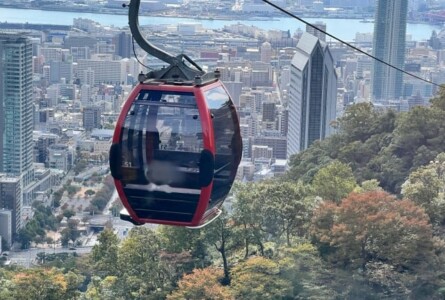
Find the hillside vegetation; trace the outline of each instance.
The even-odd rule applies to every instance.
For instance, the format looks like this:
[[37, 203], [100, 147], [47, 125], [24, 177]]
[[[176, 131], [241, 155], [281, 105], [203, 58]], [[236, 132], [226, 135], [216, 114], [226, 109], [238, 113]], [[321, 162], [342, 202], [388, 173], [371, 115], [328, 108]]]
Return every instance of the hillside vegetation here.
[[91, 255], [78, 258], [66, 256], [58, 260], [42, 258], [41, 266], [30, 269], [11, 267], [0, 269], [0, 299], [283, 299], [445, 299], [445, 241], [443, 237], [445, 217], [445, 90], [442, 89], [437, 98], [433, 99], [430, 107], [417, 107], [408, 112], [397, 114], [391, 111], [377, 112], [371, 104], [361, 103], [349, 107], [343, 117], [336, 122], [337, 134], [292, 157], [290, 170], [283, 178], [256, 183], [238, 183], [233, 190], [235, 197], [231, 210], [201, 230], [161, 226], [154, 230], [144, 227], [135, 227], [122, 243], [111, 230], [106, 230], [100, 235]]

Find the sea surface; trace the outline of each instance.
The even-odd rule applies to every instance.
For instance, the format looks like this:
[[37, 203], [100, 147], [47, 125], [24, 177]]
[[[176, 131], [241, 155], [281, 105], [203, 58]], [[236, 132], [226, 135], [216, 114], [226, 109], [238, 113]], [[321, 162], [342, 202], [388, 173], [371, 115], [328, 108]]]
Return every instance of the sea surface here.
[[[124, 27], [128, 25], [128, 19], [127, 15], [115, 15], [96, 13], [64, 12], [60, 11], [49, 11], [22, 9], [0, 8], [0, 22], [41, 24], [72, 25], [74, 18], [85, 18], [93, 20], [105, 26]], [[212, 29], [221, 29], [226, 25], [241, 23], [251, 26], [255, 26], [264, 30], [281, 30], [285, 31], [289, 30], [292, 34], [298, 29], [305, 30], [305, 24], [297, 20], [288, 17], [256, 20], [208, 20], [185, 18], [159, 17], [154, 17], [140, 16], [140, 25], [172, 24], [187, 23], [201, 23], [205, 28]], [[363, 33], [368, 33], [373, 32], [374, 23], [364, 22], [359, 19], [322, 19], [306, 18], [305, 21], [312, 22], [321, 21], [327, 25], [327, 32], [340, 38], [347, 41], [354, 41], [356, 32]], [[411, 35], [412, 40], [420, 41], [429, 39], [433, 30], [440, 31], [442, 27], [438, 25], [422, 24], [407, 24], [407, 34]]]

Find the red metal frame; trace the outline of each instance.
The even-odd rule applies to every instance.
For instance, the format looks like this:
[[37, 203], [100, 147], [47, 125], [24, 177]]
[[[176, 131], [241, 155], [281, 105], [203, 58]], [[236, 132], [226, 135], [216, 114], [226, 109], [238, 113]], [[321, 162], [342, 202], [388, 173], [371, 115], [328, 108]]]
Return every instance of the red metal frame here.
[[[139, 83], [133, 90], [128, 97], [123, 107], [117, 122], [116, 128], [113, 136], [112, 143], [116, 144], [120, 143], [121, 132], [124, 125], [127, 114], [138, 95], [141, 90], [153, 90], [179, 92], [190, 92], [194, 94], [196, 99], [201, 122], [203, 137], [203, 143], [204, 149], [208, 150], [215, 156], [215, 145], [214, 132], [211, 118], [204, 95], [204, 91], [223, 85], [219, 80], [215, 82], [204, 86], [182, 86], [167, 84], [161, 84]], [[152, 223], [170, 225], [196, 227], [204, 224], [219, 214], [219, 208], [215, 207], [208, 211], [206, 211], [209, 201], [213, 185], [213, 180], [207, 187], [202, 187], [198, 204], [193, 218], [191, 222], [166, 221], [154, 219], [143, 219], [138, 217], [130, 205], [124, 193], [121, 180], [114, 179], [116, 188], [121, 201], [132, 219], [138, 223]]]

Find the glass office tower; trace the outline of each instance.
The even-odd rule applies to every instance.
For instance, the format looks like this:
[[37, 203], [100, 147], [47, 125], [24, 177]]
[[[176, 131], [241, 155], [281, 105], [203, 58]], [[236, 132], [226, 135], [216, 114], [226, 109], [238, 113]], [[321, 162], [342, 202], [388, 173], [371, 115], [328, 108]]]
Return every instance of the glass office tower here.
[[0, 141], [0, 172], [15, 176], [21, 176], [23, 181], [24, 187], [33, 180], [32, 175], [33, 159], [33, 142], [32, 138], [33, 126], [32, 69], [32, 44], [28, 38], [17, 33], [0, 33], [0, 132], [1, 136]]
[[[373, 55], [382, 60], [401, 69], [404, 69], [405, 51], [406, 25], [408, 1], [404, 0], [378, 0], [376, 10], [374, 30]], [[373, 100], [388, 100], [397, 99], [402, 95], [403, 85], [403, 73], [393, 68], [387, 66], [382, 63], [375, 60], [373, 65], [372, 92]]]
[[288, 105], [289, 111], [287, 154], [288, 157], [306, 149], [316, 140], [321, 140], [333, 133], [334, 130], [330, 123], [336, 118], [336, 106], [337, 76], [335, 71], [333, 58], [327, 45], [314, 36], [305, 32], [300, 39], [297, 45], [295, 54], [291, 63], [291, 70], [289, 90], [289, 101]]
[[11, 221], [12, 235], [16, 234], [22, 225], [21, 217], [23, 202], [23, 190], [34, 180], [33, 163], [33, 142], [32, 138], [33, 128], [33, 104], [32, 81], [32, 45], [30, 39], [19, 33], [0, 33], [0, 209], [10, 210], [12, 217]]

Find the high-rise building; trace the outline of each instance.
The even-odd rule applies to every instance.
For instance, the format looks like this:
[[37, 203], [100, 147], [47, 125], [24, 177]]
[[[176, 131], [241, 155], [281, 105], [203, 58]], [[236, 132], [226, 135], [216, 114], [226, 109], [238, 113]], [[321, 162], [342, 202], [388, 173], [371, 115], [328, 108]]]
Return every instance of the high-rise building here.
[[278, 115], [278, 129], [279, 129], [282, 136], [287, 136], [288, 132], [288, 124], [289, 110], [287, 109], [283, 111]]
[[53, 144], [48, 147], [48, 164], [49, 168], [54, 169], [58, 169], [67, 172], [70, 170], [72, 163], [72, 154], [68, 146], [63, 144]]
[[[7, 226], [11, 228], [12, 236], [14, 236], [22, 226], [22, 217], [23, 195], [23, 191], [21, 187], [21, 182], [20, 177], [9, 177], [8, 175], [0, 173], [0, 212], [2, 212], [2, 217], [1, 226]], [[2, 235], [8, 236], [3, 231]], [[5, 224], [9, 222], [9, 226]], [[10, 211], [7, 214], [6, 211]], [[4, 219], [6, 216], [6, 220]]]
[[22, 177], [24, 187], [33, 180], [32, 170], [33, 162], [33, 110], [32, 77], [32, 44], [28, 38], [20, 34], [0, 33], [0, 146], [0, 172]]
[[240, 105], [240, 94], [241, 96], [243, 86], [241, 82], [227, 81], [225, 81], [224, 84], [236, 107], [239, 107]]
[[83, 126], [85, 129], [90, 131], [101, 126], [101, 111], [100, 107], [94, 106], [92, 107], [85, 107], [83, 110]]
[[59, 137], [54, 134], [46, 133], [39, 136], [38, 136], [35, 142], [34, 153], [35, 157], [36, 157], [35, 161], [39, 163], [42, 163], [47, 164], [48, 162], [49, 147], [54, 144], [57, 144], [59, 141]]
[[80, 99], [83, 106], [87, 106], [91, 105], [92, 101], [91, 100], [93, 96], [93, 90], [91, 86], [87, 84], [84, 84], [81, 86], [80, 93], [81, 98]]
[[266, 122], [274, 122], [276, 119], [276, 106], [275, 102], [269, 101], [267, 102], [263, 102], [262, 105], [263, 105], [262, 110], [262, 120]]
[[336, 116], [336, 106], [337, 76], [334, 67], [334, 61], [327, 45], [314, 36], [305, 32], [297, 45], [296, 52], [291, 63], [291, 74], [289, 90], [288, 116], [287, 157], [306, 149], [315, 141], [323, 139], [333, 132], [330, 122], [334, 120]]
[[0, 209], [11, 210], [10, 226], [13, 237], [22, 226], [22, 209], [25, 198], [25, 189], [32, 185], [34, 179], [33, 158], [33, 128], [34, 124], [32, 82], [32, 53], [33, 47], [30, 39], [20, 33], [0, 33], [0, 174]]
[[265, 42], [261, 45], [260, 52], [261, 58], [261, 62], [265, 63], [270, 64], [272, 56], [272, 47], [270, 43], [269, 42]]
[[130, 33], [125, 32], [121, 32], [121, 33], [115, 36], [114, 38], [115, 50], [115, 54], [121, 57], [122, 58], [128, 58], [132, 57], [132, 37]]
[[273, 157], [277, 159], [286, 159], [286, 151], [287, 141], [286, 137], [280, 136], [258, 136], [254, 138], [253, 139], [253, 145], [259, 145], [266, 146], [272, 149], [273, 153]]
[[51, 61], [50, 64], [50, 82], [53, 83], [59, 83], [61, 80], [61, 78], [64, 78], [66, 82], [71, 82], [73, 78], [73, 65], [71, 61]]
[[[306, 32], [307, 32], [315, 36], [325, 43], [326, 39], [326, 35], [325, 33], [327, 28], [325, 23], [321, 22], [316, 22], [311, 24], [312, 25], [312, 26], [307, 25], [306, 26]], [[316, 28], [312, 27], [313, 26], [317, 27]], [[315, 29], [318, 28], [319, 30]], [[323, 30], [324, 32], [322, 32]]]
[[[373, 53], [374, 56], [388, 63], [401, 69], [404, 69], [405, 51], [406, 25], [408, 1], [404, 0], [395, 0], [389, 1], [383, 0], [379, 0], [376, 9], [374, 30]], [[372, 96], [374, 100], [397, 99], [402, 95], [403, 85], [403, 73], [393, 68], [387, 66], [376, 60], [373, 66], [372, 89]]]
[[12, 224], [13, 223], [12, 219], [13, 211], [2, 208], [0, 210], [0, 244], [3, 238], [3, 240], [9, 248], [12, 244], [13, 227]]
[[95, 83], [95, 72], [90, 68], [83, 70], [81, 74], [79, 74], [79, 78], [82, 85], [87, 85], [91, 87], [93, 87]]
[[89, 72], [94, 71], [94, 84], [98, 84], [107, 82], [110, 83], [116, 83], [114, 84], [125, 82], [127, 75], [125, 65], [126, 67], [125, 61], [115, 61], [110, 59], [106, 56], [105, 55], [103, 59], [99, 58], [83, 60], [83, 59], [78, 60], [77, 72], [82, 76], [86, 70]]

